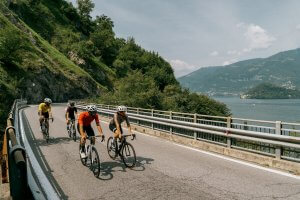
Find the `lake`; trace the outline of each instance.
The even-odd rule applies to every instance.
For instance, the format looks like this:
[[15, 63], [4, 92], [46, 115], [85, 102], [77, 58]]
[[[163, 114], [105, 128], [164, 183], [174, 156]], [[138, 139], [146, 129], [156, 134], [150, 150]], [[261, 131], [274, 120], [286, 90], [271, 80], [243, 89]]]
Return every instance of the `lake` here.
[[212, 97], [216, 100], [225, 103], [231, 111], [233, 117], [242, 118], [254, 119], [265, 120], [277, 121], [294, 122], [300, 122], [300, 99], [273, 99], [269, 100], [253, 99], [241, 99], [238, 97]]

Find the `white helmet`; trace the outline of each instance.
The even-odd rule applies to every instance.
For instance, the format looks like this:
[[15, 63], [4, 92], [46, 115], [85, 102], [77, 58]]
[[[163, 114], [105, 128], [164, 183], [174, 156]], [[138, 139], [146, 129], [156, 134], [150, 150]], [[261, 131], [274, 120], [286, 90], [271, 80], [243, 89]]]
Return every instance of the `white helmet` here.
[[51, 104], [52, 102], [53, 101], [49, 98], [45, 98], [44, 100], [44, 104], [45, 103]]
[[122, 106], [118, 106], [117, 109], [118, 112], [122, 112], [120, 111], [126, 112], [127, 110], [126, 106], [120, 105]]
[[88, 105], [87, 107], [86, 105], [86, 110], [89, 112], [96, 112], [97, 111], [97, 107], [94, 105]]

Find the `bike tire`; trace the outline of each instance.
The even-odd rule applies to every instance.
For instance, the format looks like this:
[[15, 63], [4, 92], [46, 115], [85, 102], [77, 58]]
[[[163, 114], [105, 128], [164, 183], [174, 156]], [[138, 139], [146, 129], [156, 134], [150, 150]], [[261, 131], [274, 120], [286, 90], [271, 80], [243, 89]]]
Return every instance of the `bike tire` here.
[[75, 126], [73, 123], [72, 130], [72, 136], [74, 141], [76, 142], [76, 138], [77, 140], [76, 135], [76, 131]]
[[90, 165], [90, 169], [93, 173], [95, 177], [99, 177], [100, 173], [100, 158], [96, 148], [94, 147], [92, 147], [91, 152], [91, 158], [90, 156], [91, 161]]
[[109, 137], [107, 141], [107, 150], [108, 154], [111, 159], [115, 160], [115, 159], [117, 156], [116, 149], [112, 147], [113, 137]]
[[121, 158], [126, 167], [131, 168], [133, 168], [135, 166], [136, 162], [136, 155], [135, 151], [133, 147], [130, 143], [126, 142], [123, 146], [121, 152]]
[[87, 163], [87, 157], [85, 158], [81, 158], [80, 152], [81, 150], [81, 146], [79, 143], [79, 155], [81, 162], [85, 167]]
[[49, 143], [49, 128], [50, 127], [46, 126], [46, 131], [45, 129], [46, 137], [46, 143]]

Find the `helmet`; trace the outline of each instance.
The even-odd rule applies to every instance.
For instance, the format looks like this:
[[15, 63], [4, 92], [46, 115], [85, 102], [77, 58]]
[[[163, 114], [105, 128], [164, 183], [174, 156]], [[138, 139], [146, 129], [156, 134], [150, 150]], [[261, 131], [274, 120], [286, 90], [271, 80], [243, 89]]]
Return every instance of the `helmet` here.
[[69, 102], [69, 106], [72, 107], [74, 107], [75, 106], [75, 102]]
[[125, 112], [127, 111], [127, 110], [126, 106], [120, 105], [122, 106], [118, 106], [117, 109], [118, 112], [123, 112], [121, 111]]
[[98, 108], [94, 105], [88, 105], [86, 108], [87, 111], [89, 112], [96, 113], [97, 109]]
[[44, 104], [45, 103], [51, 104], [52, 102], [53, 101], [49, 98], [45, 98], [44, 100]]

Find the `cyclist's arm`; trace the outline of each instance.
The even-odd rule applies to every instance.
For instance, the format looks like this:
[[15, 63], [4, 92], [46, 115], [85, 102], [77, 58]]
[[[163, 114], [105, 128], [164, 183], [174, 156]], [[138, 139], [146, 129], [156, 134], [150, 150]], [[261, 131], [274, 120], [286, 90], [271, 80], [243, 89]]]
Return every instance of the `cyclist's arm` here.
[[66, 120], [69, 121], [69, 113], [67, 109], [66, 114]]
[[87, 137], [87, 136], [83, 129], [83, 125], [79, 124], [79, 128], [81, 137]]
[[95, 119], [96, 125], [100, 136], [104, 134], [103, 133], [100, 123], [98, 116], [97, 114], [95, 117]]
[[126, 117], [126, 121], [128, 129], [130, 134], [132, 135], [131, 124], [130, 126], [129, 120], [127, 114]]
[[40, 104], [38, 110], [38, 114], [41, 118], [42, 114], [42, 104]]
[[53, 119], [51, 108], [50, 106], [48, 110], [49, 114], [49, 118], [52, 118]]
[[120, 132], [120, 126], [119, 122], [117, 118], [117, 114], [114, 114], [114, 119], [117, 130], [118, 131]]

